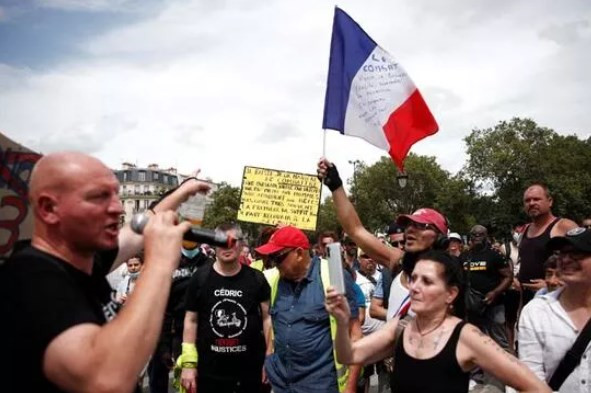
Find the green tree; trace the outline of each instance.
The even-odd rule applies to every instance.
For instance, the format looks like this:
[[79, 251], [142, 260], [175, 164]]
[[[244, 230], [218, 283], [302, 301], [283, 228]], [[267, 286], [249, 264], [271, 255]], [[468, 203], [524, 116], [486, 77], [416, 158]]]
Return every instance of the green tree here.
[[[212, 203], [208, 205], [205, 211], [203, 223], [203, 227], [213, 229], [222, 223], [237, 222], [237, 215], [240, 204], [240, 188], [231, 186], [223, 181], [212, 195]], [[247, 237], [252, 241], [258, 234], [259, 224], [252, 223], [240, 222], [240, 226]]]
[[490, 196], [493, 208], [475, 213], [480, 222], [487, 220], [505, 231], [515, 222], [526, 219], [522, 209], [522, 197], [524, 189], [533, 182], [544, 182], [549, 186], [554, 198], [553, 212], [557, 215], [578, 219], [591, 214], [591, 202], [588, 197], [591, 193], [591, 141], [580, 139], [573, 135], [560, 135], [551, 129], [537, 125], [533, 120], [516, 118], [509, 121], [502, 121], [492, 128], [482, 129], [475, 129], [465, 138], [469, 159], [465, 167], [466, 176], [477, 185], [476, 190], [481, 194]]
[[338, 233], [342, 233], [342, 227], [338, 222], [335, 209], [333, 200], [331, 196], [327, 196], [324, 200], [320, 205], [318, 213], [317, 228], [318, 233], [325, 231], [335, 231]]
[[405, 170], [408, 175], [408, 183], [405, 188], [401, 188], [397, 180], [398, 171], [389, 157], [383, 157], [373, 165], [368, 166], [363, 163], [357, 166], [355, 175], [351, 183], [351, 192], [358, 213], [365, 226], [372, 231], [383, 230], [398, 214], [410, 213], [421, 207], [438, 207], [439, 196], [446, 191], [449, 180], [450, 174], [439, 166], [434, 157], [422, 156], [411, 153], [405, 161]]

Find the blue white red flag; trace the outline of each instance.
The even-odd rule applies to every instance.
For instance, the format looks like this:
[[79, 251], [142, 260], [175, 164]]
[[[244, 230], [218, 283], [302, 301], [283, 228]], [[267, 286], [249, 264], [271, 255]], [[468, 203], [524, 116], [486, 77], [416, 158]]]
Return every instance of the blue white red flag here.
[[422, 139], [437, 132], [439, 127], [416, 86], [401, 66], [383, 49], [345, 12], [336, 7], [335, 11], [331, 43], [330, 60], [323, 121], [323, 128], [337, 130], [346, 135], [357, 136], [378, 147], [386, 150], [399, 168], [403, 171], [403, 162], [413, 144]]

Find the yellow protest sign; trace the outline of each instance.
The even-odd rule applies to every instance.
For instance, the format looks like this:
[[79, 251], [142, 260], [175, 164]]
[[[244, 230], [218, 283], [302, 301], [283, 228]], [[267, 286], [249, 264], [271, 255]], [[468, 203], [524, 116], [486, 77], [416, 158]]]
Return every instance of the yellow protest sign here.
[[297, 227], [304, 230], [316, 230], [316, 225], [321, 193], [321, 183], [315, 175], [246, 166], [244, 170], [240, 203], [237, 219], [241, 221], [274, 225], [280, 223]]

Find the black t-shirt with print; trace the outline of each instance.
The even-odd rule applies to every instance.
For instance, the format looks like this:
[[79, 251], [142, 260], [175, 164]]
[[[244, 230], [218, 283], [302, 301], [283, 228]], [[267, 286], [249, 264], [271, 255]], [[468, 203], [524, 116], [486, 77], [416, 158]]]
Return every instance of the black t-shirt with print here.
[[220, 379], [234, 379], [261, 374], [265, 353], [265, 343], [263, 331], [260, 303], [270, 300], [270, 288], [263, 274], [255, 269], [242, 265], [240, 271], [232, 277], [221, 276], [213, 267], [200, 269], [192, 276], [187, 293], [186, 303], [187, 311], [198, 312], [197, 347], [199, 356], [198, 367], [198, 374]]
[[[114, 316], [111, 289], [105, 277], [112, 265], [117, 254], [117, 249], [97, 254], [91, 276], [64, 261], [30, 246], [12, 254], [8, 261], [0, 267], [0, 311], [2, 318], [0, 325], [0, 392], [18, 392], [53, 393], [62, 391], [45, 377], [42, 368], [44, 354], [51, 341], [70, 327], [85, 323], [103, 325], [109, 317]], [[76, 356], [87, 356], [81, 353]]]
[[471, 271], [467, 272], [467, 277], [470, 281], [470, 285], [481, 293], [485, 294], [497, 287], [504, 277], [498, 271], [509, 266], [507, 259], [491, 248], [487, 246], [481, 250], [471, 250], [463, 254], [460, 258], [466, 271], [469, 266]]

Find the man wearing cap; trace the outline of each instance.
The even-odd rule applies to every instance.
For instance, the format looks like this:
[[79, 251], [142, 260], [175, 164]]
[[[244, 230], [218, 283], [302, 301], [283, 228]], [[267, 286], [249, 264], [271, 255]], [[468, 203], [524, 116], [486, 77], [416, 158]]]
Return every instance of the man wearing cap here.
[[[274, 263], [277, 269], [275, 276], [267, 275], [271, 288], [271, 312], [274, 336], [274, 353], [266, 358], [265, 367], [270, 382], [275, 393], [291, 392], [298, 393], [336, 393], [355, 386], [347, 385], [344, 367], [336, 363], [333, 353], [332, 333], [329, 315], [324, 306], [325, 292], [329, 285], [326, 262], [317, 257], [310, 258], [308, 237], [296, 227], [286, 226], [276, 231], [266, 244], [256, 249], [259, 254], [268, 256]], [[346, 296], [352, 311], [351, 324], [358, 323], [358, 313], [350, 275], [345, 273]]]
[[318, 164], [318, 176], [331, 191], [338, 219], [347, 234], [375, 261], [392, 271], [397, 271], [401, 265], [403, 270], [392, 282], [388, 304], [387, 319], [390, 319], [397, 315], [404, 316], [410, 307], [409, 286], [408, 279], [420, 254], [434, 248], [445, 250], [448, 246], [447, 237], [448, 227], [446, 218], [440, 213], [434, 209], [424, 208], [417, 210], [411, 215], [403, 215], [399, 216], [396, 223], [405, 227], [404, 239], [405, 237], [404, 251], [394, 247], [389, 247], [384, 244], [363, 226], [352, 204], [345, 193], [341, 180], [335, 165], [322, 158]]
[[[583, 228], [576, 228], [568, 231], [565, 236], [555, 237], [548, 242], [548, 252], [558, 251], [558, 272], [561, 280], [565, 284], [563, 288], [535, 298], [523, 308], [520, 319], [518, 332], [519, 358], [542, 380], [549, 381], [557, 369], [559, 364], [573, 344], [591, 317], [591, 230]], [[591, 374], [591, 359], [590, 346], [585, 344], [583, 354], [575, 360], [577, 365], [571, 373], [563, 373], [565, 379], [560, 387], [551, 385], [556, 392], [591, 392], [591, 382], [588, 378]]]
[[458, 257], [460, 256], [463, 250], [462, 251], [463, 242], [461, 237], [458, 233], [454, 232], [453, 232], [448, 235], [449, 240], [448, 253], [453, 256]]

